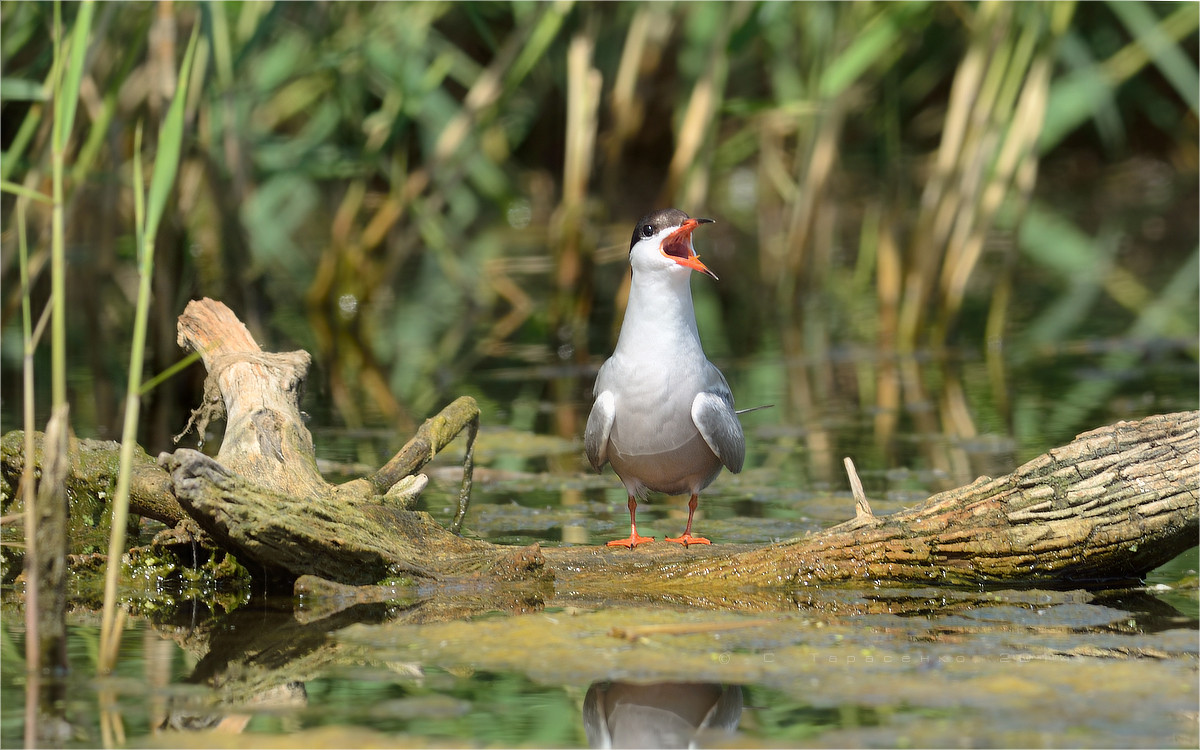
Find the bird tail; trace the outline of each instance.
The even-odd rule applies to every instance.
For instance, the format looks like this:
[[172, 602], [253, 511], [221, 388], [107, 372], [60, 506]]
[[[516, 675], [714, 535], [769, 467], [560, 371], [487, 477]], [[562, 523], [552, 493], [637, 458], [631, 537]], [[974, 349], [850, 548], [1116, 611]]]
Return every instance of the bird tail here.
[[759, 410], [768, 408], [772, 408], [775, 404], [767, 404], [741, 409], [735, 410], [735, 414], [741, 415], [742, 414]]

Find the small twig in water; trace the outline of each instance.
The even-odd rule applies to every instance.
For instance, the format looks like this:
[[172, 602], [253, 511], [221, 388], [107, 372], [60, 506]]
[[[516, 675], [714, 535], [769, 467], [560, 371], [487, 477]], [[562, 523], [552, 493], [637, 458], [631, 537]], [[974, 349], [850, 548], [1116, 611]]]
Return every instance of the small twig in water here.
[[451, 529], [454, 534], [461, 535], [461, 528], [468, 509], [473, 481], [473, 451], [480, 424], [479, 414], [476, 412], [467, 426], [468, 430], [466, 440], [466, 446], [463, 464], [463, 476], [457, 511]]

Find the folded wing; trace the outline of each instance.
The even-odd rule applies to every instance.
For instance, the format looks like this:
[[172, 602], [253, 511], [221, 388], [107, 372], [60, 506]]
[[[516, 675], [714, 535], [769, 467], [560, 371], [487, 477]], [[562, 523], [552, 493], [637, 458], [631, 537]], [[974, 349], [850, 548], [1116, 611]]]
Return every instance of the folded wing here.
[[615, 397], [611, 391], [603, 391], [597, 395], [593, 406], [588, 418], [584, 435], [584, 442], [585, 452], [590, 463], [598, 472], [608, 462], [607, 449], [615, 415]]
[[745, 441], [742, 427], [734, 410], [732, 398], [726, 387], [725, 393], [708, 391], [698, 393], [693, 402], [691, 412], [692, 419], [704, 440], [729, 471], [737, 474], [742, 468], [745, 455]]

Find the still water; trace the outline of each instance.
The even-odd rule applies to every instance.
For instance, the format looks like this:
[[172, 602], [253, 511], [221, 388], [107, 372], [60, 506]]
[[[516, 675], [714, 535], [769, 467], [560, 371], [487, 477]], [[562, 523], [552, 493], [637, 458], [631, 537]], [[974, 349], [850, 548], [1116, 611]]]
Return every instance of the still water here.
[[[142, 596], [125, 633], [116, 675], [95, 680], [98, 617], [82, 607], [71, 617], [70, 672], [64, 699], [73, 734], [64, 746], [260, 747], [383, 746], [688, 746], [1196, 746], [1199, 606], [1195, 548], [1132, 588], [1099, 591], [870, 587], [828, 587], [746, 593], [742, 598], [648, 598], [635, 604], [576, 596], [570, 591], [520, 591], [505, 599], [436, 601], [404, 591], [391, 601], [355, 605], [242, 595], [191, 601]], [[793, 404], [744, 415], [749, 447], [746, 471], [721, 477], [702, 497], [696, 529], [718, 543], [765, 543], [833, 525], [854, 514], [840, 457], [854, 456], [876, 513], [893, 512], [983, 473], [1003, 473], [1081, 430], [1123, 418], [1195, 407], [1195, 364], [1186, 357], [1143, 357], [1116, 372], [1100, 366], [1119, 343], [1054, 364], [1076, 374], [1073, 383], [1102, 380], [1109, 394], [1101, 405], [1074, 407], [1029, 381], [1009, 409], [998, 409], [986, 356], [965, 356], [893, 362], [901, 396], [893, 407], [880, 407], [880, 363], [847, 355], [798, 366], [814, 395], [804, 413], [780, 391], [795, 384], [796, 367], [784, 378], [770, 359], [723, 363], [741, 404]], [[563, 408], [518, 394], [505, 410], [496, 410], [480, 435], [469, 533], [503, 544], [597, 544], [628, 532], [625, 496], [614, 475], [586, 472], [578, 440], [531, 432], [537, 413]], [[23, 622], [13, 592], [5, 592], [0, 738], [7, 747], [24, 742]], [[404, 438], [385, 431], [347, 433], [315, 424], [313, 430], [325, 471], [352, 475], [382, 463]], [[461, 449], [456, 443], [432, 464], [423, 508], [448, 525], [459, 486]], [[639, 532], [659, 537], [678, 533], [686, 519], [685, 500], [656, 496], [639, 511]], [[530, 378], [530, 373], [497, 371], [496, 380]]]

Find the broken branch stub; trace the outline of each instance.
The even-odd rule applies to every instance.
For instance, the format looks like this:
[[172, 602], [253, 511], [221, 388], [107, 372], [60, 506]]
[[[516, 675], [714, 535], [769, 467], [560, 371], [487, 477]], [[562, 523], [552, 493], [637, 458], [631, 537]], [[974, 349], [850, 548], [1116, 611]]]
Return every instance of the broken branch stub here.
[[326, 483], [317, 470], [312, 438], [300, 417], [299, 402], [310, 359], [306, 352], [265, 354], [233, 313], [221, 303], [207, 299], [190, 302], [179, 322], [180, 345], [200, 352], [208, 371], [205, 401], [220, 403], [227, 421], [224, 440], [215, 461], [187, 448], [159, 456], [159, 464], [170, 472], [180, 505], [224, 548], [233, 553], [254, 574], [272, 581], [289, 581], [309, 575], [349, 584], [364, 584], [397, 577], [431, 580], [460, 576], [541, 578], [541, 557], [537, 547], [522, 550], [499, 547], [462, 538], [437, 525], [428, 514], [410, 510], [386, 492], [417, 471], [465, 429], [468, 435], [463, 485], [456, 525], [461, 523], [470, 489], [473, 441], [478, 425], [478, 408], [473, 399], [464, 396], [427, 421], [398, 454], [373, 476], [336, 486]]
[[216, 459], [229, 470], [244, 477], [253, 477], [258, 483], [295, 496], [328, 495], [331, 490], [317, 469], [312, 437], [302, 421], [299, 405], [311, 358], [308, 352], [264, 353], [243, 324], [226, 305], [207, 299], [190, 301], [178, 322], [178, 344], [187, 350], [199, 352], [208, 371], [202, 413], [196, 416], [200, 432], [209, 419], [224, 416], [228, 424]]

